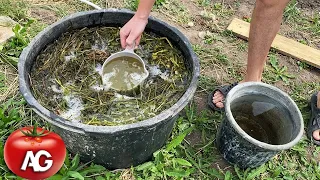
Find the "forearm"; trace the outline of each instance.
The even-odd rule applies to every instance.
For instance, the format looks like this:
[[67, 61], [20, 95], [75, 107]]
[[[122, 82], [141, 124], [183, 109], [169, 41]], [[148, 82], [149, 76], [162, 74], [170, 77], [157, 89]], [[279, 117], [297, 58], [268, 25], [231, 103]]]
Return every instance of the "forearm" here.
[[147, 19], [149, 16], [154, 3], [155, 3], [155, 0], [140, 0], [137, 11], [135, 16], [136, 16], [141, 19]]
[[289, 0], [257, 0], [256, 5], [254, 10], [250, 27], [249, 40], [249, 49], [248, 56], [247, 71], [245, 81], [259, 81], [261, 80], [265, 62], [271, 45], [276, 35], [279, 30], [282, 19], [283, 11], [287, 4]]
[[153, 5], [155, 1], [156, 0], [140, 0], [138, 8], [136, 13], [133, 18], [130, 19], [130, 21], [126, 23], [124, 27], [120, 30], [120, 34], [121, 44], [122, 48], [126, 48], [126, 46], [130, 46], [131, 47], [134, 43], [135, 41], [135, 45], [138, 45], [140, 41], [141, 37], [141, 35], [143, 32], [147, 23], [148, 23], [148, 18], [150, 14]]

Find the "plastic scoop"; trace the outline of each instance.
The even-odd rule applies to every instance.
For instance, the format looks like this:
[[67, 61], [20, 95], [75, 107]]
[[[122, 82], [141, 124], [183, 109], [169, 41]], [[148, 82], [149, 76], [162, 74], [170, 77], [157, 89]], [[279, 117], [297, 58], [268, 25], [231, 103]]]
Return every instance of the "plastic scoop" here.
[[125, 50], [112, 54], [104, 63], [102, 67], [102, 75], [101, 73], [103, 83], [106, 88], [110, 88], [119, 91], [126, 91], [131, 90], [135, 88], [141, 84], [149, 75], [149, 73], [146, 68], [145, 64], [141, 57], [134, 52], [133, 48], [127, 46]]

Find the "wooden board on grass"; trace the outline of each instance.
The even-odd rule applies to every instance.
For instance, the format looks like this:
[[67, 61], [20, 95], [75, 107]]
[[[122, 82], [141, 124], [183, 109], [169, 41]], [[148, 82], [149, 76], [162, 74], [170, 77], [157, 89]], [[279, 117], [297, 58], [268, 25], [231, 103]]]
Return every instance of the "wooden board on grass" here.
[[[297, 59], [320, 69], [320, 50], [318, 50], [309, 46], [300, 43], [294, 40], [285, 37], [277, 34], [271, 46], [283, 54]], [[239, 19], [235, 18], [228, 27], [227, 29], [231, 31], [237, 35], [239, 37], [248, 40], [250, 27], [250, 23], [248, 23]]]
[[5, 42], [9, 39], [15, 35], [13, 31], [12, 30], [13, 27], [15, 26], [16, 22], [10, 18], [5, 16], [0, 16], [0, 44], [4, 43]]

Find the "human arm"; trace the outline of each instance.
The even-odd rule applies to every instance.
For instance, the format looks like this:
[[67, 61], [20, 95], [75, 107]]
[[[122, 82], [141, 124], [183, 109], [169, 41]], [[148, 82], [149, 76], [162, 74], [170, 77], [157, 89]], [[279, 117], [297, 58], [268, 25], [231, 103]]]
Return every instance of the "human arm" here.
[[138, 45], [140, 42], [141, 36], [148, 22], [148, 18], [155, 0], [140, 0], [137, 11], [133, 17], [121, 28], [120, 33], [121, 45], [123, 49], [127, 46], [132, 46], [135, 41], [135, 45]]

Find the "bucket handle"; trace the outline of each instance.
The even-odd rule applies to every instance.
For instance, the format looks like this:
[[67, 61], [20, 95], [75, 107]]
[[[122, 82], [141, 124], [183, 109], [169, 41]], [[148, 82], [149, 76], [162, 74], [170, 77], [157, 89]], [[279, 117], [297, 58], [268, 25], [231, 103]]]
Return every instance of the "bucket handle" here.
[[135, 43], [134, 41], [132, 46], [127, 45], [125, 50], [123, 51], [125, 52], [134, 53]]

